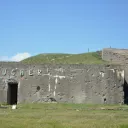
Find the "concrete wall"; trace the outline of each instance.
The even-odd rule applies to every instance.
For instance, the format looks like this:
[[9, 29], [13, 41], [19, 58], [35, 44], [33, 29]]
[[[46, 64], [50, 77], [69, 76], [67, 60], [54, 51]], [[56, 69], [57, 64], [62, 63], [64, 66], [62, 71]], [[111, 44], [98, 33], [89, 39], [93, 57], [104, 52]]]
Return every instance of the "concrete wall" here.
[[106, 61], [108, 61], [112, 63], [124, 64], [128, 64], [128, 49], [117, 49], [109, 48], [105, 48], [104, 50], [103, 48], [102, 55], [102, 59]]
[[122, 103], [124, 100], [123, 83], [124, 85], [124, 70], [121, 66], [99, 65], [26, 65], [18, 63], [9, 63], [1, 62], [0, 65], [0, 102], [7, 102], [7, 98], [8, 82], [12, 80], [14, 81], [14, 80], [18, 82], [18, 103], [31, 102], [49, 102], [54, 99], [58, 102], [79, 103], [84, 103], [103, 104], [107, 104]]

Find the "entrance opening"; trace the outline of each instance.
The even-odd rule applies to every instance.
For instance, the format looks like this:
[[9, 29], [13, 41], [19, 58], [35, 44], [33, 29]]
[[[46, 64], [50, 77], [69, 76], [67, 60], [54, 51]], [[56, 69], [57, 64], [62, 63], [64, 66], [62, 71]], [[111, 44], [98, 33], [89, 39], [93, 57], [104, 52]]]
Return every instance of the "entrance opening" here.
[[123, 86], [124, 92], [124, 104], [128, 104], [128, 84], [125, 79], [124, 84], [124, 88]]
[[7, 98], [7, 102], [10, 106], [11, 105], [17, 104], [17, 95], [18, 87], [18, 83], [8, 83], [8, 87]]

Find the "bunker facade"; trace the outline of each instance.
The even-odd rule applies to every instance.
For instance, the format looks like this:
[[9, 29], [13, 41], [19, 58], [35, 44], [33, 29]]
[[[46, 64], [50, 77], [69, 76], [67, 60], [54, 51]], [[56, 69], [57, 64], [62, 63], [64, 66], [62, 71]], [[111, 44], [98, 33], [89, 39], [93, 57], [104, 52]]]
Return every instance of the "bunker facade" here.
[[100, 104], [114, 104], [127, 103], [128, 93], [127, 81], [124, 76], [127, 75], [127, 67], [118, 65], [44, 65], [46, 64], [38, 65], [29, 65], [20, 63], [4, 62], [0, 62], [0, 102], [3, 103], [13, 104], [22, 103], [45, 102], [50, 102], [54, 101], [58, 102], [75, 103]]

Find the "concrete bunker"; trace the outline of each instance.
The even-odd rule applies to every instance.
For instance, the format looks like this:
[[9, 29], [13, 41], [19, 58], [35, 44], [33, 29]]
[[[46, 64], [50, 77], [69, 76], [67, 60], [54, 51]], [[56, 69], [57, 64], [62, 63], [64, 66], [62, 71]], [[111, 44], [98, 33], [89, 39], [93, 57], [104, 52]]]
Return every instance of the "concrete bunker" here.
[[128, 84], [126, 80], [124, 80], [124, 84], [123, 88], [124, 94], [124, 104], [128, 104]]
[[17, 99], [18, 93], [18, 83], [15, 81], [9, 81], [8, 84], [7, 97], [7, 104], [11, 105], [16, 104], [17, 104], [17, 101], [18, 97]]
[[[124, 84], [124, 77], [128, 82], [127, 73], [127, 67], [122, 66], [118, 65], [78, 65], [80, 64], [72, 65], [47, 65], [43, 64], [39, 65], [33, 65], [17, 63], [11, 63], [1, 62], [0, 65], [0, 102], [10, 104], [10, 105], [20, 103], [33, 103], [53, 102], [76, 103], [84, 103], [91, 104], [89, 103], [100, 104], [114, 104], [123, 103], [125, 98], [125, 105], [127, 102], [128, 93], [127, 90], [127, 83]], [[125, 91], [125, 96], [124, 94]]]

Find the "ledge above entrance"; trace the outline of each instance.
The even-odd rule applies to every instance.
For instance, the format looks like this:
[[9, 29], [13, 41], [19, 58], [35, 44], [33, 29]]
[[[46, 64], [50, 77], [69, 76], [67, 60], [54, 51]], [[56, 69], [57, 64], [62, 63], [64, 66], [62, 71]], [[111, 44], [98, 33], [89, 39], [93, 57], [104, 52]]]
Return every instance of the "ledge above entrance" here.
[[17, 84], [18, 83], [17, 80], [10, 78], [12, 79], [7, 79], [7, 83], [11, 83], [9, 84], [13, 83], [11, 84]]

